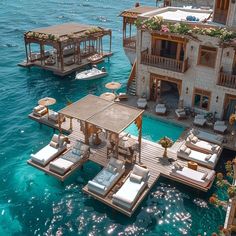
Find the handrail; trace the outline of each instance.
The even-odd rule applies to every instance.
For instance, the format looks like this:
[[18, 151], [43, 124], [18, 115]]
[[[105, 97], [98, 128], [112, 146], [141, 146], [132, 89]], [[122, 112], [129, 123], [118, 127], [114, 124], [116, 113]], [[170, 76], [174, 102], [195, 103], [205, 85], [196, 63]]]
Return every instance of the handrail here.
[[131, 70], [127, 84], [127, 90], [129, 88], [133, 80], [135, 80], [136, 76], [136, 64], [137, 60], [135, 59], [134, 63]]
[[159, 68], [166, 69], [178, 72], [183, 73], [188, 69], [188, 58], [183, 61], [178, 60], [170, 58], [164, 57], [159, 56], [155, 55], [148, 54], [146, 50], [141, 52], [141, 64], [144, 64], [158, 67]]
[[219, 75], [218, 84], [218, 85], [230, 88], [236, 89], [236, 75], [232, 75], [231, 73], [227, 73], [227, 72], [220, 71]]

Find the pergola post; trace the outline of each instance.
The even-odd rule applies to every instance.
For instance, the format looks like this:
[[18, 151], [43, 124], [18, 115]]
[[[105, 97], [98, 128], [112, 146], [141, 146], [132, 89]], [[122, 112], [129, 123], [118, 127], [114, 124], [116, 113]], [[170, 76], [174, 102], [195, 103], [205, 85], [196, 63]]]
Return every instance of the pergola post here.
[[74, 118], [70, 117], [70, 130], [72, 130], [72, 119]]
[[88, 131], [88, 122], [85, 121], [85, 128], [84, 132], [85, 140], [85, 144], [87, 144], [88, 146], [89, 142]]
[[118, 160], [119, 146], [119, 134], [116, 133], [116, 143], [115, 147], [116, 147], [115, 153]]
[[61, 122], [61, 114], [59, 112], [58, 117], [58, 122], [59, 128], [59, 132], [62, 133]]
[[112, 32], [110, 30], [110, 46], [109, 49], [111, 53], [112, 38]]
[[28, 55], [28, 49], [26, 39], [25, 40], [25, 48], [26, 56], [27, 64], [29, 60]]
[[140, 118], [140, 126], [138, 139], [139, 145], [139, 163], [141, 163], [141, 150], [142, 136], [142, 115]]

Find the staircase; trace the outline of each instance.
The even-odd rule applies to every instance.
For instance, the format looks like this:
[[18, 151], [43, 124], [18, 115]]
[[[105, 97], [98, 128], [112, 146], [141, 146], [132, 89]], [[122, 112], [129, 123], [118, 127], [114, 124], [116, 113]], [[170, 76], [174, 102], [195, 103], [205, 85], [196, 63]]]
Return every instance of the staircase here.
[[136, 59], [134, 63], [135, 64], [133, 64], [129, 78], [127, 85], [127, 90], [128, 94], [135, 96], [136, 94]]

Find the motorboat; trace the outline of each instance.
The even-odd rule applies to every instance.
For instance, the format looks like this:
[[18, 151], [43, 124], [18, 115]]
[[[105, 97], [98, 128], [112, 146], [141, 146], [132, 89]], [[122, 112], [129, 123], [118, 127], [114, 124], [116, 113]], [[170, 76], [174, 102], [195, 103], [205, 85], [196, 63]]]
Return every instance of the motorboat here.
[[80, 80], [91, 80], [101, 78], [106, 76], [107, 74], [107, 73], [104, 67], [101, 68], [101, 70], [96, 67], [97, 66], [93, 66], [92, 69], [86, 70], [76, 74], [76, 75], [75, 79]]

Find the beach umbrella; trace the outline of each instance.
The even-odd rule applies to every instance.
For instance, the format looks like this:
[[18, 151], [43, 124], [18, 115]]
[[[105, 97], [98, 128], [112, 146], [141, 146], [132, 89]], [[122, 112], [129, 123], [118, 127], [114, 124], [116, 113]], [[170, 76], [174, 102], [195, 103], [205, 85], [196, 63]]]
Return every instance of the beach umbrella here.
[[112, 90], [114, 93], [114, 90], [116, 90], [120, 88], [121, 86], [122, 85], [118, 82], [110, 82], [108, 83], [104, 86], [108, 89]]
[[111, 93], [107, 92], [102, 94], [101, 93], [100, 98], [104, 99], [108, 101], [114, 101], [116, 97], [114, 93]]
[[56, 103], [56, 99], [50, 97], [47, 97], [40, 99], [38, 102], [39, 105], [46, 106], [46, 107], [52, 105]]

